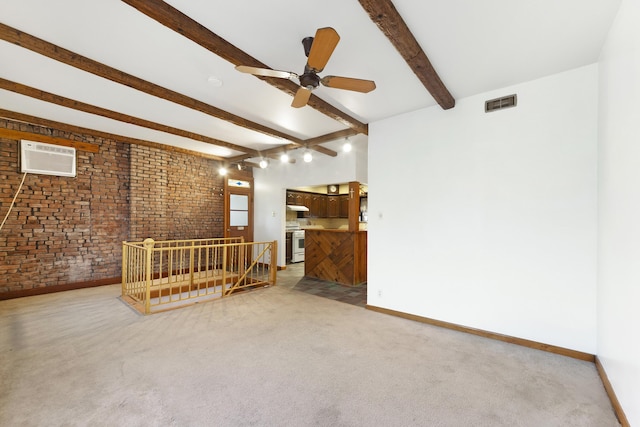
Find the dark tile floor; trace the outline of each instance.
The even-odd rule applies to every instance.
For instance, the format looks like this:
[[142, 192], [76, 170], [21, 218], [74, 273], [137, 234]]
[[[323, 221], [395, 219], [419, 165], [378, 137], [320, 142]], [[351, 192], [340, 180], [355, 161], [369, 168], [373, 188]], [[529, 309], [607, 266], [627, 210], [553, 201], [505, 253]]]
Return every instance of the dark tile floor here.
[[278, 273], [278, 284], [288, 285], [295, 290], [338, 301], [362, 307], [365, 307], [367, 299], [367, 283], [352, 287], [318, 279], [304, 276], [304, 263], [298, 264], [291, 264], [287, 266], [287, 270]]

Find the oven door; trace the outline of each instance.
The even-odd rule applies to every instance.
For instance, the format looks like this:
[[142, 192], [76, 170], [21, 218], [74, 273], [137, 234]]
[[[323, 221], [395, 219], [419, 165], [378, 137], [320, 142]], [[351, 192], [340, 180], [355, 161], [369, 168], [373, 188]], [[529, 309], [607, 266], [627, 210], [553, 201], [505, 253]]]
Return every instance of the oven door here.
[[303, 262], [305, 255], [305, 245], [304, 230], [297, 230], [292, 233], [292, 257], [291, 262]]

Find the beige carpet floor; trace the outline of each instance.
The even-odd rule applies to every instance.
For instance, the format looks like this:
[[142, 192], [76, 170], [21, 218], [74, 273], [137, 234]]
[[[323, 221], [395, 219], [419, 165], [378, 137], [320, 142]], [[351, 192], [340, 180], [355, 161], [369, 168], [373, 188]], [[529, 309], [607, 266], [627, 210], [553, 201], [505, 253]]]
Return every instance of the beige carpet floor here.
[[397, 318], [291, 289], [295, 278], [283, 279], [282, 286], [266, 288], [215, 301], [144, 317], [119, 300], [119, 286], [110, 286], [4, 301], [0, 302], [0, 426], [582, 426], [614, 426], [618, 424], [593, 364]]

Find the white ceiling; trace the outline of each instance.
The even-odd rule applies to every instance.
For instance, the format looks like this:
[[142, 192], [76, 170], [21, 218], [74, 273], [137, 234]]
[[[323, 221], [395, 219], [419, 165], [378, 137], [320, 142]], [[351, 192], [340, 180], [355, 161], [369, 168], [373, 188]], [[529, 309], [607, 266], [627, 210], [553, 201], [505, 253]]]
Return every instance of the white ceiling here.
[[[346, 129], [344, 125], [307, 106], [300, 109], [290, 108], [291, 96], [250, 75], [237, 72], [233, 65], [119, 0], [0, 0], [0, 19], [2, 23], [102, 63], [303, 140]], [[393, 0], [395, 5], [454, 98], [458, 99], [597, 62], [604, 39], [619, 6], [620, 0], [419, 0]], [[300, 40], [313, 35], [318, 27], [332, 26], [342, 37], [322, 75], [339, 75], [375, 80], [378, 89], [367, 94], [320, 87], [313, 94], [365, 123], [437, 104], [398, 53], [356, 0], [292, 1], [277, 0], [170, 0], [166, 2], [271, 68], [302, 73], [306, 60]], [[0, 74], [2, 78], [79, 101], [258, 150], [286, 144], [284, 140], [241, 127], [68, 66], [5, 41], [0, 41]], [[69, 109], [0, 89], [0, 108], [106, 132], [176, 146], [223, 157], [234, 157], [241, 152]], [[224, 82], [219, 88], [209, 82], [212, 75]], [[340, 141], [322, 145], [335, 149]], [[351, 139], [356, 143], [367, 137], [360, 135]]]

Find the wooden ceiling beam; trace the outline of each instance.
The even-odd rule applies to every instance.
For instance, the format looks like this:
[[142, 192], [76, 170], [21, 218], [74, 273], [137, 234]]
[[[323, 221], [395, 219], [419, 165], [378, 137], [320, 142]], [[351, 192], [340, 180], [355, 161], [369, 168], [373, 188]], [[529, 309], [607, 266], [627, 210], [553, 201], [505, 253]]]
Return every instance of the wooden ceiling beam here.
[[320, 146], [321, 145], [317, 145], [312, 147], [307, 147], [310, 149], [314, 150], [318, 152], [332, 157], [336, 157], [337, 156], [337, 152], [328, 148]]
[[[283, 149], [290, 149], [302, 146], [305, 142], [301, 139], [250, 121], [189, 97], [154, 84], [105, 65], [13, 28], [4, 24], [0, 23], [0, 40], [4, 40], [79, 69], [152, 95], [230, 122], [238, 126], [292, 142], [281, 147]], [[200, 139], [193, 134], [186, 137], [218, 145], [248, 153], [244, 158], [256, 157], [259, 153], [254, 150], [204, 136]], [[85, 104], [81, 107], [94, 113], [115, 119], [117, 113], [102, 109]], [[51, 93], [48, 102], [63, 103], [70, 108], [72, 103], [79, 109], [82, 103], [73, 100], [65, 101]], [[322, 147], [312, 149], [330, 155], [334, 155]], [[27, 91], [26, 86], [20, 88], [15, 84], [12, 89]], [[12, 86], [9, 81], [5, 81], [5, 88], [9, 90]], [[123, 121], [127, 121], [126, 115], [120, 115]], [[170, 127], [165, 126], [163, 131], [168, 132]], [[147, 126], [153, 123], [147, 121]], [[140, 120], [137, 124], [142, 125]]]
[[[333, 157], [337, 157], [337, 152], [324, 147], [319, 146], [319, 144], [359, 134], [356, 130], [352, 129], [351, 128], [304, 140], [302, 146], [312, 149]], [[273, 158], [284, 152], [300, 148], [300, 145], [295, 144], [291, 144], [286, 146], [275, 147], [271, 149], [261, 151], [260, 154], [263, 157]], [[230, 157], [230, 162], [237, 162], [253, 157], [249, 155], [243, 155], [231, 158]]]
[[[318, 152], [332, 157], [336, 157], [338, 153], [334, 151], [316, 144], [312, 145], [302, 144], [304, 145], [297, 144], [298, 149], [302, 146], [304, 146], [310, 149]], [[358, 131], [353, 130], [357, 135]]]
[[356, 135], [358, 133], [351, 129], [346, 129], [308, 139], [303, 142], [304, 146], [310, 147], [327, 142]]
[[396, 9], [391, 0], [358, 0], [373, 21], [391, 42], [429, 92], [442, 108], [446, 110], [455, 107], [455, 100], [441, 80], [425, 53]]
[[[300, 145], [296, 144], [288, 144], [261, 151], [257, 157], [277, 159], [282, 153], [300, 148]], [[247, 154], [233, 157], [227, 159], [230, 163], [234, 163], [241, 162], [249, 158], [253, 157]]]
[[[105, 109], [44, 91], [18, 83], [7, 80], [0, 77], [0, 89], [2, 89], [69, 108], [88, 113], [159, 131], [164, 132], [231, 149], [247, 153], [243, 158], [260, 157], [261, 153], [259, 151], [212, 138], [180, 129], [164, 125]], [[320, 142], [310, 144], [309, 148], [319, 152], [333, 157], [338, 156], [336, 152], [327, 148], [315, 145], [328, 140], [319, 140]], [[351, 129], [346, 129], [340, 133], [356, 134], [357, 132]], [[302, 146], [297, 144], [291, 144], [286, 147], [291, 150]], [[241, 156], [233, 157], [236, 159]]]
[[[163, 144], [153, 142], [124, 136], [95, 130], [46, 119], [21, 113], [0, 109], [0, 118], [3, 118], [16, 121], [45, 127], [80, 135], [87, 135], [129, 144], [139, 145], [171, 152], [180, 153], [224, 162], [228, 159], [217, 156]], [[33, 133], [33, 138], [36, 138], [41, 134]]]
[[[122, 0], [122, 1], [163, 25], [184, 36], [213, 53], [235, 65], [245, 65], [262, 68], [271, 68], [238, 48], [199, 23], [170, 5], [161, 0]], [[337, 121], [364, 134], [368, 134], [368, 126], [340, 110], [318, 97], [312, 94], [307, 105]], [[289, 80], [263, 77], [258, 77], [293, 97], [300, 86]]]
[[0, 78], [0, 89], [4, 89], [16, 93], [79, 111], [97, 115], [122, 122], [131, 124], [159, 131], [230, 149], [254, 155], [258, 155], [258, 151], [224, 141], [191, 132], [124, 114], [85, 103], [41, 90], [15, 82]]
[[277, 138], [299, 143], [300, 139], [233, 114], [195, 99], [139, 78], [48, 42], [1, 23], [0, 24], [0, 39], [30, 50], [60, 62], [109, 80], [136, 89], [140, 91], [201, 112], [236, 125]]

